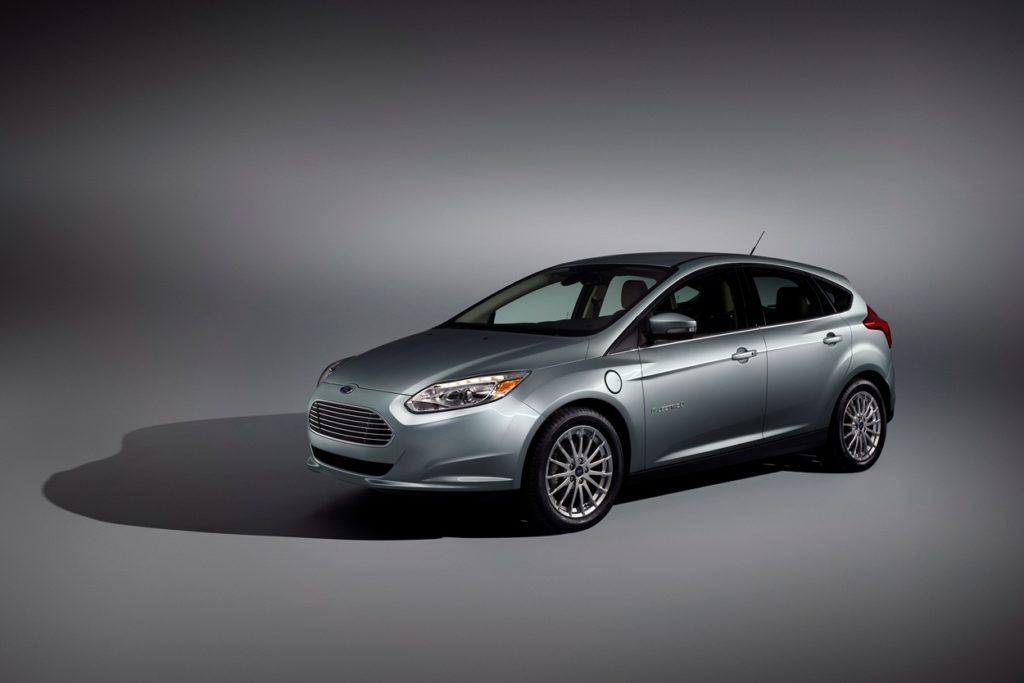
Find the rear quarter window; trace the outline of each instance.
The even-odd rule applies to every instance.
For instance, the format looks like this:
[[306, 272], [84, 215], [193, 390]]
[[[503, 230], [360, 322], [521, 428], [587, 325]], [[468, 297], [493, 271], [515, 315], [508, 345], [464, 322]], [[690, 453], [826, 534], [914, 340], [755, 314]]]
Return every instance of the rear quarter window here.
[[792, 271], [768, 268], [756, 268], [749, 271], [760, 303], [765, 324], [770, 325], [781, 324], [819, 317], [825, 314], [822, 308], [822, 304], [809, 278]]
[[822, 293], [826, 302], [831, 305], [835, 312], [839, 313], [847, 311], [852, 307], [853, 297], [852, 293], [844, 288], [829, 281], [815, 277], [815, 281]]

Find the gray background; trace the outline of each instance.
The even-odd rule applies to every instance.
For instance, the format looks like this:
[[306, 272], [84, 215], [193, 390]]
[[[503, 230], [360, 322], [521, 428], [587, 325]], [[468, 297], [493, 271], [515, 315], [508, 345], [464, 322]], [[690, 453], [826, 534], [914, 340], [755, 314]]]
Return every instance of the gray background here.
[[[1018, 412], [1020, 314], [1015, 284], [1024, 245], [1024, 25], [1008, 5], [695, 5], [672, 9], [616, 3], [505, 8], [368, 2], [210, 11], [43, 6], [4, 19], [0, 121], [0, 387], [0, 680], [60, 680], [382, 678], [802, 679], [1016, 678], [1024, 612]], [[626, 250], [748, 250], [761, 229], [769, 231], [758, 252], [811, 262], [844, 273], [894, 327], [899, 375], [897, 414], [882, 461], [864, 475], [831, 475], [803, 459], [635, 486], [598, 528], [565, 537], [531, 537], [501, 499], [420, 500], [377, 496], [304, 472], [303, 407], [325, 363], [434, 324], [516, 277], [563, 260]]]

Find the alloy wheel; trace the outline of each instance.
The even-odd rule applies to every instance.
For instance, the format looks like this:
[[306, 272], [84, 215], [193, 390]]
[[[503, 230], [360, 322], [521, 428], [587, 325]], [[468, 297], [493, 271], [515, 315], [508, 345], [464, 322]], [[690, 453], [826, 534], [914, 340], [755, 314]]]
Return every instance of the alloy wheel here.
[[588, 517], [598, 510], [608, 495], [614, 473], [614, 462], [609, 442], [598, 428], [587, 425], [573, 427], [562, 433], [555, 442], [548, 455], [545, 468], [546, 490], [551, 505], [557, 513], [572, 520]]
[[866, 391], [860, 391], [852, 395], [846, 405], [842, 420], [841, 430], [842, 444], [848, 455], [859, 463], [867, 462], [875, 455], [881, 438], [882, 428], [882, 412], [876, 397]]

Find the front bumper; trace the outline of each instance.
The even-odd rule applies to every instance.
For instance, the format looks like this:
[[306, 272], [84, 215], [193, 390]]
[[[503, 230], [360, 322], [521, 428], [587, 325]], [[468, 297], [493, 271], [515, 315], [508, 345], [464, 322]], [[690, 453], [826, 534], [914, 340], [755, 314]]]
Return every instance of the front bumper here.
[[[311, 470], [364, 486], [381, 489], [437, 491], [495, 491], [519, 488], [527, 439], [540, 415], [510, 395], [492, 403], [472, 408], [423, 414], [412, 413], [403, 405], [409, 396], [356, 387], [352, 394], [340, 395], [338, 385], [320, 383], [310, 402], [321, 401], [358, 406], [376, 411], [386, 420], [395, 435], [386, 446], [370, 446], [351, 443], [325, 436], [306, 428], [311, 449], [307, 465]], [[374, 476], [344, 468], [345, 458], [357, 461], [357, 469], [374, 469], [373, 464], [391, 465], [384, 475]], [[316, 457], [316, 449], [341, 458]]]

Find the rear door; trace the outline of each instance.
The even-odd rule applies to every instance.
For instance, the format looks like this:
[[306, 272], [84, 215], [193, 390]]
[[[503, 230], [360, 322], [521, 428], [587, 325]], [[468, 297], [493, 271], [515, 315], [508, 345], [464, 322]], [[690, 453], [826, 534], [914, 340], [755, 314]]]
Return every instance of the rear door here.
[[848, 325], [819, 292], [808, 275], [791, 269], [747, 266], [742, 269], [746, 275], [748, 299], [752, 304], [751, 311], [758, 320], [766, 347], [767, 385], [763, 432], [766, 439], [827, 428], [837, 387], [843, 381], [851, 359], [851, 333]]

